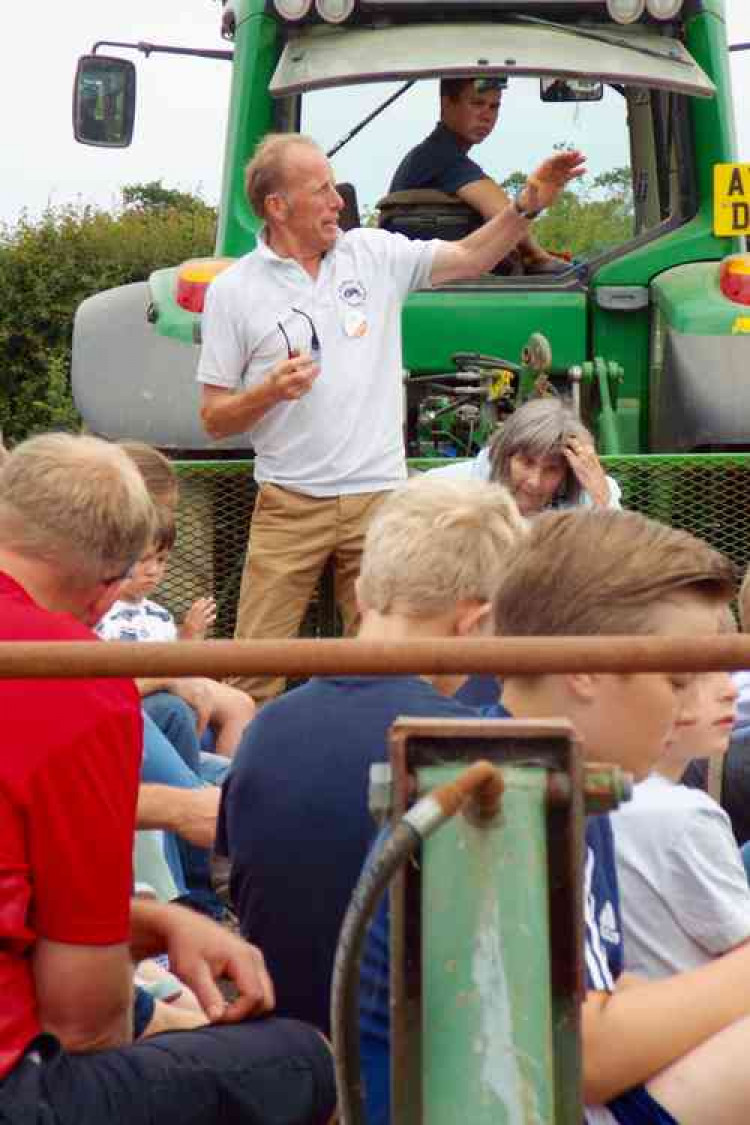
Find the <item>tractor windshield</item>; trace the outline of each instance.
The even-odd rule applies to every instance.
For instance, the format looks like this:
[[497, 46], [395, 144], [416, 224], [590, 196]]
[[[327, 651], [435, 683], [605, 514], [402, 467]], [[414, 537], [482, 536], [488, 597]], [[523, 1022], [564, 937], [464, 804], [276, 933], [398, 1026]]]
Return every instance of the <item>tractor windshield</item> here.
[[[535, 20], [521, 23], [413, 25], [385, 28], [328, 29], [319, 27], [291, 33], [271, 83], [271, 92], [284, 99], [301, 101], [301, 126], [327, 150], [337, 146], [333, 162], [337, 180], [352, 184], [361, 222], [388, 225], [379, 206], [403, 157], [432, 131], [440, 113], [438, 76], [501, 76], [507, 80], [496, 127], [483, 143], [471, 147], [470, 158], [510, 193], [519, 188], [526, 174], [555, 149], [574, 146], [586, 154], [590, 175], [535, 225], [535, 234], [546, 250], [571, 256], [574, 266], [617, 253], [662, 225], [686, 222], [695, 206], [694, 171], [685, 141], [690, 98], [713, 96], [713, 84], [678, 41], [641, 29], [611, 37], [596, 29], [570, 29]], [[604, 90], [600, 100], [557, 100], [549, 95], [558, 80]], [[406, 82], [414, 84], [359, 132], [353, 128]], [[444, 210], [445, 230], [433, 215], [424, 232], [447, 238], [456, 216]], [[341, 147], [338, 142], [353, 132], [357, 133]]]
[[[539, 78], [512, 78], [504, 92], [496, 128], [486, 140], [471, 149], [470, 158], [512, 195], [522, 184], [525, 177], [544, 157], [561, 147], [580, 148], [587, 156], [589, 175], [534, 227], [538, 239], [548, 250], [568, 254], [577, 261], [591, 261], [645, 236], [660, 224], [684, 221], [688, 216], [692, 172], [689, 160], [679, 161], [680, 121], [686, 115], [688, 99], [655, 90], [604, 86], [601, 101], [558, 102], [541, 100]], [[405, 155], [434, 129], [440, 110], [438, 81], [427, 80], [418, 82], [335, 153], [332, 162], [337, 180], [354, 185], [361, 223], [377, 224], [383, 218], [377, 206], [388, 193], [394, 172]], [[372, 84], [346, 90], [314, 91], [302, 97], [302, 129], [329, 151], [359, 121], [399, 88], [400, 83]], [[434, 230], [436, 237], [449, 237], [448, 231]]]

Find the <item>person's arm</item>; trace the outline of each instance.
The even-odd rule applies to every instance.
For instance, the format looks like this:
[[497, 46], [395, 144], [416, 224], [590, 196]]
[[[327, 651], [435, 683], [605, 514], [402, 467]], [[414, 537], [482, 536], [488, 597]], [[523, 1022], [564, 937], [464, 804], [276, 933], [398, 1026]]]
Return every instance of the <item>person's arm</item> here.
[[[502, 186], [487, 176], [459, 187], [455, 194], [480, 214], [485, 221], [492, 219], [512, 204], [512, 200]], [[553, 258], [537, 241], [530, 232], [520, 239], [518, 246], [524, 254], [535, 259]]]
[[[441, 242], [434, 255], [430, 282], [437, 284], [474, 277], [489, 270], [512, 250], [529, 231], [529, 220], [520, 214], [515, 203], [510, 204], [478, 229], [463, 239], [455, 242]], [[569, 181], [585, 173], [584, 160], [582, 153], [566, 151], [546, 160], [528, 179], [517, 200], [518, 205], [525, 211], [532, 214], [552, 205]]]
[[628, 978], [628, 985], [611, 993], [589, 991], [582, 1007], [582, 1043], [584, 1100], [587, 1105], [601, 1105], [629, 1089], [646, 1082], [662, 1070], [737, 1020], [750, 1014], [750, 945], [746, 944], [700, 968], [656, 981], [644, 981], [636, 988], [637, 978]]
[[610, 508], [610, 490], [609, 483], [593, 443], [584, 441], [576, 437], [571, 437], [563, 448], [563, 454], [582, 488], [588, 495], [593, 507]]
[[92, 1051], [128, 1042], [132, 1032], [132, 976], [128, 950], [134, 816], [139, 771], [142, 727], [137, 698], [130, 683], [107, 683], [98, 697], [82, 691], [68, 703], [71, 710], [84, 709], [89, 723], [71, 727], [68, 741], [54, 745], [30, 781], [30, 797], [25, 820], [23, 850], [29, 858], [29, 916], [35, 936], [30, 958], [38, 1011], [43, 1028], [58, 1036], [68, 1051]]
[[189, 842], [205, 848], [213, 847], [221, 792], [218, 787], [208, 785], [200, 788], [185, 789], [159, 784], [143, 783], [139, 786], [136, 816], [136, 824], [139, 829], [160, 829], [173, 832]]
[[278, 404], [299, 399], [310, 391], [320, 369], [308, 354], [301, 354], [282, 361], [276, 365], [263, 382], [243, 390], [233, 390], [210, 384], [203, 384], [200, 415], [203, 427], [212, 438], [217, 439], [245, 432], [250, 429]]
[[133, 994], [132, 966], [127, 945], [97, 946], [76, 945], [42, 939], [35, 942], [32, 961], [38, 1016], [43, 1030], [56, 1036], [65, 1050], [75, 1054], [119, 1047], [131, 1041]]
[[[171, 971], [192, 989], [211, 1022], [237, 1022], [253, 1015], [261, 1015], [273, 1009], [275, 1001], [272, 983], [259, 950], [243, 939], [230, 933], [214, 922], [182, 907], [133, 899], [131, 913], [131, 953], [135, 961], [164, 950], [168, 953]], [[226, 1004], [215, 982], [220, 978], [228, 978], [235, 986], [239, 995], [230, 1004]]]

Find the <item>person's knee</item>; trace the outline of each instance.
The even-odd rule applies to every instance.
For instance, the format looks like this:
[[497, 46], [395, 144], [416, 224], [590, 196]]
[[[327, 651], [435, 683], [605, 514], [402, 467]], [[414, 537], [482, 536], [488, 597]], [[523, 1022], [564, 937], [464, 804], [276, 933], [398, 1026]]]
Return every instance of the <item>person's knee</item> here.
[[171, 733], [181, 732], [187, 728], [196, 736], [196, 717], [193, 708], [183, 699], [172, 692], [164, 690], [145, 696], [141, 702], [144, 710], [172, 742]]

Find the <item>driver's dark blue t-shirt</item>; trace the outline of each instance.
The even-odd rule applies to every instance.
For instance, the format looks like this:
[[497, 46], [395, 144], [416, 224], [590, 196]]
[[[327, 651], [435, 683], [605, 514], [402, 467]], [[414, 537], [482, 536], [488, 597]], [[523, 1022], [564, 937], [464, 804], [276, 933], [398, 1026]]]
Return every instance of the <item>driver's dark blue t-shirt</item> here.
[[455, 195], [460, 188], [487, 177], [480, 165], [468, 157], [466, 150], [457, 136], [442, 123], [438, 123], [432, 133], [404, 157], [393, 176], [389, 191], [393, 192], [415, 189], [432, 189]]

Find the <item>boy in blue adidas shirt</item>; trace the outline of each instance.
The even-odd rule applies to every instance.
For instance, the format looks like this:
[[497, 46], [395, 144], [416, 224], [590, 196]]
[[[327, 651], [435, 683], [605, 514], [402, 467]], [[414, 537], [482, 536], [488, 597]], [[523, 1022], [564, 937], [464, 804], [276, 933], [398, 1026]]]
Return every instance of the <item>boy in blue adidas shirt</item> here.
[[[582, 1010], [583, 1090], [588, 1125], [746, 1125], [750, 1100], [750, 1074], [744, 1060], [750, 1047], [750, 946], [743, 946], [706, 966], [660, 981], [645, 981], [623, 974], [619, 899], [609, 818], [595, 817], [587, 825], [584, 900], [588, 992]], [[653, 634], [688, 636], [716, 634], [719, 615], [735, 589], [731, 563], [701, 541], [630, 512], [553, 512], [538, 517], [521, 544], [511, 552], [495, 603], [495, 631], [505, 635], [592, 635]], [[576, 728], [587, 758], [619, 765], [639, 779], [646, 776], [660, 754], [678, 714], [691, 706], [692, 676], [577, 674], [504, 678], [502, 714], [520, 718], [569, 718]], [[387, 963], [387, 930], [384, 909], [378, 917], [365, 957], [362, 996], [362, 1046], [371, 1125], [389, 1121], [386, 1083], [388, 1031], [383, 970]]]

